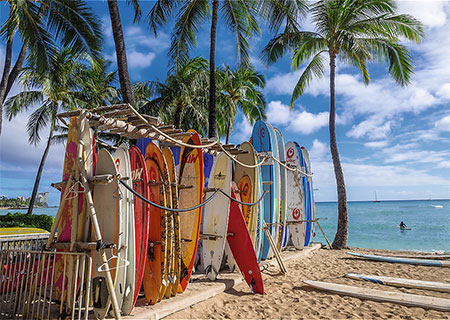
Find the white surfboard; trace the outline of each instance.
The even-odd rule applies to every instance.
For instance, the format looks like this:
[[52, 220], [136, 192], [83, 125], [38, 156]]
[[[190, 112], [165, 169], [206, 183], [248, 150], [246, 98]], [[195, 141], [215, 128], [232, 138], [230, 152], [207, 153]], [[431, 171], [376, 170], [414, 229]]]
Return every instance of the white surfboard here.
[[[118, 255], [126, 261], [128, 258], [128, 222], [130, 214], [128, 200], [129, 192], [123, 185], [119, 184], [119, 188], [116, 192], [117, 201], [121, 211], [123, 219], [121, 221], [121, 228], [123, 231], [122, 235], [119, 239], [117, 246]], [[127, 271], [128, 267], [124, 261], [120, 261], [120, 266], [117, 271], [118, 273], [118, 281], [115, 287], [116, 294], [120, 310], [122, 308], [125, 292], [127, 291], [126, 284]], [[131, 169], [127, 171], [127, 159], [128, 153], [122, 145], [113, 154], [114, 161], [117, 171], [121, 178], [127, 178], [131, 176]]]
[[450, 311], [450, 299], [439, 298], [435, 297], [419, 295], [385, 291], [370, 289], [362, 287], [357, 287], [332, 283], [308, 280], [304, 280], [303, 282], [308, 285], [318, 289], [359, 298], [392, 303], [437, 310], [448, 312]]
[[[295, 224], [289, 224], [289, 228], [293, 245], [297, 249], [303, 249], [305, 240], [305, 223], [300, 223], [301, 220], [305, 220], [305, 210], [303, 189], [302, 176], [298, 171], [294, 171], [286, 170], [287, 180], [287, 214], [286, 218], [287, 222], [300, 222]], [[285, 145], [286, 153], [286, 164], [299, 169], [301, 168], [299, 154], [298, 152], [299, 148], [298, 144], [290, 141]]]
[[[127, 189], [122, 200], [126, 203], [127, 212], [126, 221], [127, 221], [126, 228], [125, 242], [127, 247], [126, 250], [126, 256], [129, 263], [126, 268], [125, 277], [125, 283], [122, 310], [122, 315], [127, 315], [131, 313], [133, 305], [135, 286], [135, 232], [134, 209], [133, 194]], [[123, 143], [119, 148], [123, 154], [125, 161], [119, 171], [122, 177], [129, 178], [125, 181], [132, 189], [131, 163], [127, 145]], [[122, 168], [123, 170], [123, 176], [122, 173]]]
[[388, 277], [384, 276], [368, 275], [363, 274], [347, 273], [346, 277], [353, 279], [366, 281], [379, 284], [395, 286], [402, 287], [415, 288], [429, 290], [445, 292], [450, 292], [450, 283], [445, 283], [430, 281], [425, 281], [412, 279], [398, 278]]
[[[230, 200], [222, 194], [219, 194], [205, 205], [202, 217], [202, 227], [201, 232], [202, 244], [201, 267], [205, 272], [206, 278], [212, 280], [216, 280], [222, 261], [226, 239], [229, 212]], [[232, 174], [232, 164], [230, 159], [225, 153], [219, 153], [215, 159], [208, 184], [208, 188], [217, 188], [222, 190], [227, 194], [231, 194], [230, 190]], [[205, 196], [206, 199], [213, 194], [209, 192]]]
[[[116, 288], [120, 286], [124, 287], [123, 276], [119, 278], [119, 270], [123, 270], [124, 250], [117, 250], [119, 242], [123, 242], [124, 231], [122, 227], [122, 223], [123, 217], [117, 196], [118, 192], [118, 183], [116, 179], [112, 183], [106, 184], [96, 184], [94, 188], [94, 205], [102, 237], [103, 244], [115, 244], [116, 248], [105, 250], [111, 272], [112, 279]], [[109, 310], [111, 303], [111, 299], [107, 287], [104, 273], [105, 267], [100, 257], [96, 251], [92, 251], [93, 264], [92, 285], [92, 291], [94, 314], [97, 319], [104, 319]], [[98, 155], [96, 173], [98, 175], [107, 174], [116, 175], [117, 171], [114, 160], [109, 152], [105, 149], [101, 149]], [[122, 301], [122, 296], [117, 296], [117, 301]]]

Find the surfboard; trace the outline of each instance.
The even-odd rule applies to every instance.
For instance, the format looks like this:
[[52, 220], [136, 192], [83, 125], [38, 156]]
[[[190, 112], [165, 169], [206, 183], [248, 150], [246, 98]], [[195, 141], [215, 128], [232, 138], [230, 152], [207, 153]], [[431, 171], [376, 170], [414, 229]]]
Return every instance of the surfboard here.
[[[288, 238], [288, 229], [285, 223], [286, 219], [286, 191], [287, 193], [286, 184], [286, 170], [283, 166], [279, 165], [280, 175], [279, 184], [280, 182], [280, 212], [279, 221], [281, 224], [279, 228], [279, 237], [277, 245], [279, 250], [286, 247]], [[281, 162], [285, 162], [286, 153], [284, 140], [280, 129], [274, 128], [275, 135], [277, 140], [278, 150], [278, 158]]]
[[402, 258], [395, 257], [389, 256], [383, 256], [377, 255], [363, 254], [352, 252], [345, 252], [348, 254], [366, 259], [384, 262], [397, 263], [428, 266], [445, 267], [450, 267], [450, 261], [441, 261], [424, 259]]
[[[286, 174], [287, 178], [287, 197], [286, 201], [287, 205], [287, 221], [290, 222], [305, 220], [304, 188], [302, 182], [302, 175], [297, 171], [293, 171], [287, 170]], [[301, 223], [295, 224], [290, 224], [289, 226], [292, 243], [296, 249], [303, 249], [305, 241], [305, 223]], [[285, 147], [286, 151], [286, 164], [299, 169], [301, 168], [300, 161], [302, 155], [299, 155], [300, 147], [296, 142], [288, 142]]]
[[[164, 295], [165, 298], [170, 298], [172, 294], [172, 288], [175, 278], [175, 257], [176, 253], [175, 248], [175, 234], [174, 217], [172, 211], [165, 211], [167, 222], [167, 253], [166, 270], [165, 278], [167, 282], [167, 286]], [[163, 176], [165, 183], [165, 195], [166, 205], [168, 208], [172, 208], [173, 200], [172, 189], [170, 183], [170, 179], [169, 168], [164, 153], [162, 153], [163, 159], [162, 168]]]
[[[281, 191], [280, 174], [280, 166], [277, 161], [273, 161], [274, 176], [273, 181], [276, 198], [275, 196], [275, 208], [272, 222], [278, 223], [274, 227], [272, 236], [277, 247], [280, 241], [281, 233], [280, 234], [281, 228], [280, 224], [281, 220], [280, 215], [281, 214], [280, 207], [280, 195]], [[267, 127], [268, 127], [271, 141], [273, 157], [280, 159], [278, 144], [274, 128], [268, 123], [266, 123]], [[269, 248], [268, 258], [273, 258], [274, 254], [271, 248]]]
[[[135, 272], [136, 270], [135, 227], [133, 195], [131, 192], [121, 185], [122, 197], [123, 209], [125, 213], [125, 225], [124, 227], [126, 231], [125, 236], [124, 247], [126, 258], [128, 261], [128, 265], [123, 268], [124, 272], [124, 282], [123, 295], [122, 314], [127, 315], [131, 313], [133, 306], [136, 276]], [[131, 189], [133, 184], [132, 179], [131, 162], [128, 147], [125, 143], [122, 143], [114, 154], [115, 162], [119, 173], [121, 177], [126, 178], [125, 182]]]
[[[219, 194], [205, 205], [202, 215], [202, 233], [201, 262], [202, 268], [205, 272], [206, 278], [215, 281], [218, 275], [224, 252], [228, 222], [228, 211], [224, 208], [229, 208], [230, 200], [222, 194]], [[211, 173], [208, 184], [210, 188], [215, 188], [223, 190], [226, 194], [230, 194], [230, 187], [232, 175], [232, 164], [231, 160], [225, 153], [221, 152], [216, 156]], [[209, 192], [204, 196], [208, 199], [214, 192]]]
[[28, 227], [11, 227], [9, 228], [0, 228], [0, 236], [9, 236], [20, 235], [41, 234], [48, 234], [50, 233], [46, 230], [38, 228]]
[[[234, 201], [230, 201], [230, 208], [227, 241], [234, 258], [239, 269], [246, 282], [254, 293], [264, 294], [264, 289], [262, 277], [254, 248], [239, 205]], [[236, 194], [231, 190], [231, 196], [236, 199]]]
[[[172, 285], [171, 296], [175, 296], [177, 293], [180, 280], [181, 264], [181, 242], [180, 225], [180, 221], [179, 212], [172, 212], [172, 215], [174, 227], [174, 242], [173, 253], [174, 251], [173, 260], [173, 266]], [[178, 197], [177, 174], [173, 154], [170, 148], [165, 147], [162, 151], [167, 164], [172, 195], [172, 202], [171, 207], [178, 210]]]
[[399, 254], [391, 255], [390, 257], [406, 258], [425, 259], [432, 259], [443, 260], [450, 259], [450, 255], [448, 254], [433, 254], [429, 253], [431, 254], [419, 254], [415, 255], [405, 254]]
[[[274, 167], [272, 159], [267, 159], [261, 167], [261, 171], [263, 190], [268, 192], [263, 201], [264, 211], [264, 221], [269, 224], [269, 230], [272, 236], [276, 237], [277, 230], [271, 223], [278, 221], [278, 189], [277, 185], [278, 179], [278, 171]], [[264, 121], [259, 120], [254, 123], [251, 140], [254, 148], [258, 153], [263, 153], [266, 155], [271, 155], [273, 150], [278, 148], [275, 147], [273, 131], [270, 129]], [[262, 237], [263, 240], [261, 252], [261, 259], [266, 259], [271, 257], [269, 254], [270, 245], [266, 237]]]
[[367, 288], [363, 288], [339, 284], [318, 281], [304, 280], [303, 282], [308, 285], [318, 289], [355, 297], [362, 299], [366, 299], [378, 301], [387, 302], [429, 309], [433, 309], [447, 312], [450, 311], [450, 299], [439, 298], [435, 297], [401, 293], [377, 290]]
[[[262, 244], [264, 235], [263, 231], [264, 207], [264, 199], [263, 199], [257, 203], [257, 218], [256, 229], [255, 248], [255, 252], [258, 258], [258, 264], [261, 260], [262, 252]], [[258, 186], [257, 191], [257, 198], [259, 201], [263, 195], [263, 189], [261, 169], [259, 165], [257, 172], [257, 179], [256, 185]], [[259, 158], [258, 161], [259, 164]]]
[[444, 292], [450, 292], [450, 283], [446, 283], [430, 281], [425, 281], [412, 279], [398, 278], [389, 277], [372, 275], [359, 274], [351, 273], [347, 273], [346, 277], [357, 280], [361, 280], [379, 284], [395, 286], [400, 287], [415, 288], [429, 290]]
[[[118, 242], [118, 248], [119, 256], [123, 256], [131, 264], [124, 264], [117, 272], [117, 283], [115, 287], [116, 294], [119, 306], [122, 310], [126, 292], [127, 306], [127, 310], [132, 303], [134, 288], [134, 253], [129, 254], [130, 250], [134, 250], [134, 233], [130, 235], [131, 229], [130, 224], [134, 224], [134, 218], [131, 222], [131, 217], [135, 215], [130, 210], [130, 202], [131, 196], [129, 191], [121, 184], [119, 186], [118, 198], [121, 214], [123, 218], [121, 221], [123, 232]], [[127, 179], [125, 183], [129, 184], [131, 173], [131, 168], [129, 164], [129, 156], [126, 144], [121, 144], [118, 149], [114, 152], [113, 157], [118, 174], [123, 178]], [[132, 244], [131, 237], [133, 238], [133, 242]]]
[[[149, 230], [150, 209], [148, 204], [137, 197], [134, 197], [135, 239], [135, 257], [136, 261], [135, 268], [135, 288], [133, 302], [132, 306], [134, 306], [141, 288], [144, 274], [145, 263], [147, 256], [147, 250]], [[131, 175], [133, 190], [147, 199], [149, 191], [148, 187], [147, 170], [144, 158], [140, 150], [135, 146], [131, 146], [129, 151], [131, 167]]]
[[142, 155], [145, 155], [147, 145], [151, 142], [152, 142], [151, 138], [138, 138], [136, 144], [137, 148], [141, 151]]
[[[68, 242], [86, 240], [87, 236], [86, 225], [86, 205], [82, 186], [75, 182], [71, 188], [71, 192], [67, 195], [65, 204], [61, 213], [61, 218], [57, 228], [57, 242]], [[89, 123], [85, 118], [82, 122], [79, 118], [72, 117], [70, 121], [63, 170], [63, 181], [67, 181], [71, 173], [74, 173], [75, 180], [79, 179], [79, 170], [74, 168], [76, 165], [78, 148], [80, 139], [87, 140], [86, 135], [90, 133]], [[54, 285], [55, 289], [55, 300], [59, 301], [64, 300], [67, 306], [72, 306], [72, 295], [67, 295], [67, 292], [73, 292], [73, 286], [77, 284], [73, 260], [70, 255], [66, 261], [61, 255], [57, 255], [55, 259]], [[84, 160], [85, 169], [89, 177], [93, 175], [94, 155], [95, 150], [92, 147], [92, 141], [87, 141], [82, 151], [82, 156]], [[65, 191], [65, 186], [61, 191], [61, 201]], [[62, 290], [64, 286], [65, 295], [62, 298]], [[69, 251], [68, 249], [56, 251], [65, 252]], [[64, 273], [65, 263], [66, 265], [66, 270]]]
[[[310, 220], [314, 219], [314, 213], [315, 215], [314, 207], [313, 190], [311, 177], [304, 176], [303, 180], [305, 203], [305, 216], [306, 220]], [[303, 147], [301, 147], [302, 161], [302, 166], [305, 172], [310, 174], [311, 172], [309, 157], [307, 150]], [[305, 241], [304, 245], [308, 246], [312, 238], [313, 232], [313, 222], [306, 222], [305, 229]]]
[[[258, 168], [248, 168], [235, 162], [234, 180], [237, 184], [243, 202], [252, 203], [258, 199], [258, 189], [259, 185], [257, 182]], [[243, 215], [250, 233], [251, 238], [254, 244], [256, 240], [258, 214], [257, 210], [257, 206], [249, 206], [243, 205]], [[238, 147], [248, 153], [238, 154], [237, 157], [238, 161], [248, 165], [253, 165], [257, 164], [256, 152], [250, 142], [244, 142]]]
[[[188, 187], [179, 189], [179, 208], [190, 208], [199, 204], [203, 201], [203, 188], [204, 184], [203, 161], [203, 154], [202, 149], [185, 147], [182, 147], [180, 151], [180, 159], [178, 179], [179, 179], [179, 184]], [[185, 290], [190, 278], [194, 264], [197, 251], [202, 211], [202, 207], [185, 212], [180, 212], [180, 230], [182, 242], [181, 244], [182, 260], [180, 278], [180, 283], [178, 291], [180, 294]], [[194, 130], [188, 130], [194, 134], [189, 137], [185, 137], [182, 141], [188, 144], [201, 145], [201, 138]]]
[[[143, 282], [146, 299], [149, 304], [154, 304], [158, 302], [164, 294], [167, 284], [166, 280], [167, 248], [168, 241], [167, 234], [167, 216], [165, 211], [159, 208], [152, 206], [150, 209], [150, 227], [148, 243], [148, 251], [144, 273], [144, 277]], [[149, 200], [161, 206], [166, 206], [165, 191], [165, 185], [164, 176], [161, 167], [163, 160], [162, 154], [158, 146], [152, 142], [147, 145], [145, 155], [145, 161], [147, 169], [149, 184]]]
[[[125, 262], [124, 250], [119, 250], [119, 243], [123, 242], [122, 238], [124, 234], [122, 219], [124, 219], [119, 202], [119, 189], [118, 180], [112, 182], [107, 184], [96, 184], [94, 188], [94, 205], [102, 237], [103, 244], [115, 244], [115, 248], [111, 249], [105, 249], [105, 253], [108, 259], [111, 274], [114, 285], [118, 287], [121, 283], [123, 288], [123, 279], [118, 279], [119, 272], [125, 266]], [[111, 301], [103, 271], [105, 267], [97, 252], [93, 250], [91, 253], [93, 261], [92, 280], [92, 291], [93, 307], [96, 318], [103, 319], [107, 314], [111, 305]], [[117, 169], [112, 156], [106, 149], [101, 149], [98, 154], [97, 161], [96, 174], [100, 175], [105, 174], [117, 175]], [[120, 295], [116, 298], [122, 300]]]

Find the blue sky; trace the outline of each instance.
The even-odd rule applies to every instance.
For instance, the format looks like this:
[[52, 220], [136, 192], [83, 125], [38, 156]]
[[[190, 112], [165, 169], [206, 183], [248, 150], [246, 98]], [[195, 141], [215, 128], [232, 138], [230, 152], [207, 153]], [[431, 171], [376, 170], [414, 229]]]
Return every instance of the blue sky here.
[[[358, 70], [338, 64], [336, 83], [337, 99], [337, 137], [349, 200], [373, 200], [375, 190], [379, 199], [411, 199], [450, 198], [450, 54], [450, 1], [402, 1], [398, 3], [400, 12], [412, 14], [425, 24], [426, 38], [421, 45], [408, 44], [415, 60], [416, 74], [411, 85], [405, 88], [396, 85], [388, 76], [386, 65], [370, 65], [371, 81], [370, 86], [363, 86]], [[264, 91], [266, 96], [268, 121], [283, 132], [285, 141], [296, 140], [310, 151], [317, 201], [336, 201], [335, 179], [329, 154], [328, 129], [329, 89], [328, 78], [314, 80], [304, 96], [295, 102], [293, 111], [289, 111], [290, 95], [301, 71], [291, 70], [289, 54], [272, 66], [266, 67], [259, 59], [261, 50], [272, 36], [263, 25], [261, 36], [250, 39], [252, 63], [266, 76], [267, 85]], [[0, 194], [9, 196], [30, 195], [35, 175], [44, 147], [44, 142], [36, 147], [28, 145], [25, 128], [28, 112], [10, 122], [5, 121], [0, 143]], [[144, 20], [139, 24], [132, 24], [133, 16], [130, 8], [124, 2], [120, 2], [120, 10], [125, 37], [130, 75], [133, 81], [159, 79], [164, 81], [168, 67], [168, 52], [172, 23], [162, 29], [157, 39], [148, 29]], [[59, 193], [50, 187], [50, 183], [60, 181], [64, 149], [61, 145], [52, 147], [41, 182], [40, 191], [49, 191], [51, 204], [58, 205]], [[219, 22], [216, 55], [216, 64], [236, 65], [236, 54], [232, 33]], [[104, 24], [105, 56], [115, 63], [115, 53], [106, 1], [89, 1], [91, 5]], [[251, 134], [251, 125], [239, 114], [231, 139], [234, 144], [248, 139]], [[198, 38], [198, 46], [192, 54], [209, 58], [209, 21], [205, 21]], [[152, 6], [152, 1], [142, 1], [144, 14]], [[3, 63], [4, 44], [0, 42], [0, 68]], [[4, 7], [0, 4], [0, 21], [5, 20]], [[11, 95], [15, 94], [22, 89], [16, 84]], [[311, 29], [309, 22], [304, 21], [304, 29]], [[46, 128], [42, 133], [43, 141], [48, 135]]]

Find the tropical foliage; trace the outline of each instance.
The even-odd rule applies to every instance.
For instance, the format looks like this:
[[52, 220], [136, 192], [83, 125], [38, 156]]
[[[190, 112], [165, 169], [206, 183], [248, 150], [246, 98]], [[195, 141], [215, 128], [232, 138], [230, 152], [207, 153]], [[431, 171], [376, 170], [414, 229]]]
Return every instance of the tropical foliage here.
[[340, 249], [347, 247], [348, 235], [348, 216], [345, 184], [336, 141], [335, 126], [336, 107], [335, 98], [335, 85], [336, 59], [345, 64], [357, 67], [361, 72], [364, 83], [368, 84], [370, 80], [368, 68], [368, 62], [386, 62], [389, 67], [389, 73], [396, 82], [403, 86], [408, 84], [414, 71], [409, 51], [402, 41], [404, 39], [420, 42], [424, 35], [422, 24], [410, 15], [397, 14], [394, 1], [390, 0], [322, 0], [311, 4], [310, 13], [315, 31], [300, 31], [296, 29], [289, 29], [273, 38], [265, 48], [263, 55], [268, 64], [274, 62], [292, 49], [292, 66], [298, 70], [306, 62], [306, 66], [299, 79], [293, 91], [291, 101], [291, 110], [295, 101], [303, 94], [313, 78], [320, 78], [324, 76], [326, 63], [330, 65], [330, 112], [329, 117], [330, 147], [336, 179], [338, 199], [338, 228], [333, 244], [333, 248]]
[[[99, 57], [101, 52], [102, 40], [99, 21], [83, 0], [23, 0], [21, 1], [6, 1], [6, 5], [2, 5], [2, 12], [9, 10], [9, 15], [5, 23], [0, 26], [0, 35], [6, 42], [5, 59], [0, 84], [0, 134], [2, 125], [2, 106], [21, 70], [27, 57], [29, 67], [33, 67], [40, 72], [54, 67], [55, 59], [59, 46], [70, 48], [74, 54], [87, 53], [94, 57]], [[12, 68], [13, 46], [13, 41], [21, 41], [21, 49]]]
[[228, 144], [231, 131], [234, 127], [234, 121], [238, 111], [242, 111], [247, 120], [252, 124], [257, 120], [266, 118], [265, 112], [266, 102], [262, 90], [266, 84], [264, 76], [258, 72], [251, 65], [247, 67], [241, 67], [235, 70], [231, 69], [228, 65], [217, 70], [217, 87], [218, 91], [217, 96], [218, 107], [217, 118], [219, 135], [225, 137]]

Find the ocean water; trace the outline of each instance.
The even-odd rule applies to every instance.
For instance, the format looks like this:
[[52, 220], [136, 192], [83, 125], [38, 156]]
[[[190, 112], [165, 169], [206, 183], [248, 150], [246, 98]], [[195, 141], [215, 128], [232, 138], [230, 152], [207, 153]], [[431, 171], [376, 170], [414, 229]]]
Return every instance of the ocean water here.
[[[450, 200], [414, 200], [410, 201], [384, 201], [376, 203], [371, 201], [361, 202], [348, 202], [349, 218], [349, 246], [354, 247], [397, 250], [403, 250], [450, 253]], [[333, 241], [337, 226], [337, 203], [333, 202], [316, 203], [316, 217], [327, 218], [327, 220], [318, 220], [330, 242]], [[55, 217], [58, 208], [34, 208], [33, 214], [48, 214]], [[316, 225], [313, 241], [327, 243]], [[401, 220], [412, 230], [401, 231], [398, 227]], [[9, 212], [17, 212], [26, 213], [27, 209], [19, 210], [0, 210], [0, 215]]]
[[[349, 225], [349, 247], [355, 247], [381, 249], [435, 252], [445, 252], [450, 253], [450, 200], [410, 200], [408, 201], [382, 201], [377, 203], [370, 201], [348, 203]], [[337, 203], [333, 202], [316, 203], [316, 217], [327, 218], [327, 220], [318, 220], [330, 242], [333, 241], [337, 228], [337, 220], [338, 216]], [[316, 236], [312, 241], [326, 243], [317, 225], [315, 230]], [[402, 220], [411, 230], [402, 231], [398, 227]]]

